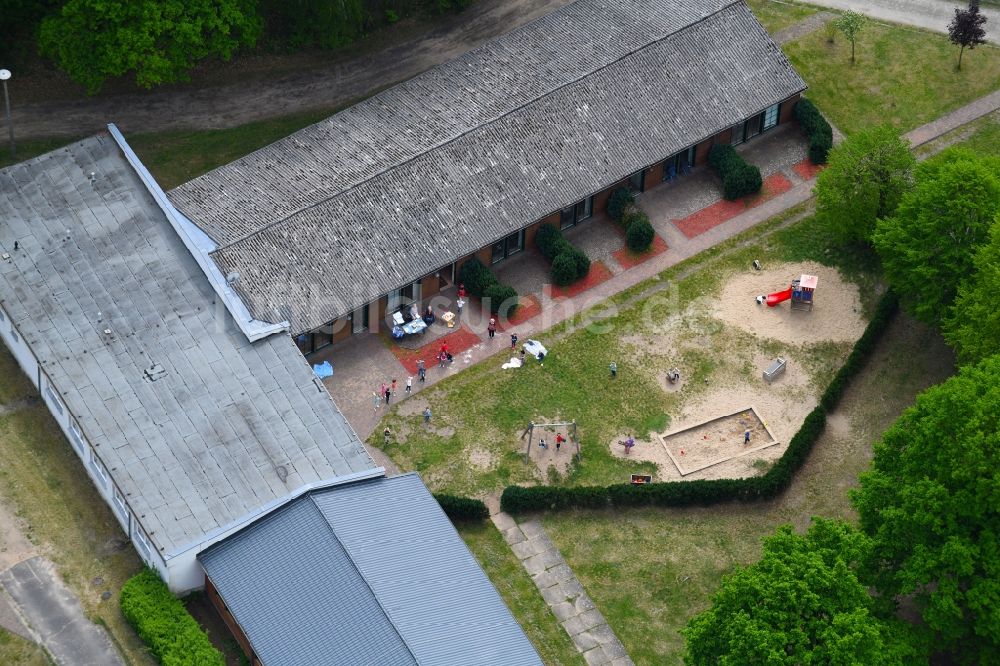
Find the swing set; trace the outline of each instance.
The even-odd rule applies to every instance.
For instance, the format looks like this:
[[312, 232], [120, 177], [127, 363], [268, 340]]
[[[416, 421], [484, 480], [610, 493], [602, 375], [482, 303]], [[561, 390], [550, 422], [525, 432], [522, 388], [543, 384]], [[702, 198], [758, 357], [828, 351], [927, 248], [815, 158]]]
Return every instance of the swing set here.
[[579, 442], [577, 435], [577, 424], [575, 420], [570, 422], [544, 423], [540, 423], [530, 422], [521, 436], [522, 441], [527, 435], [527, 444], [525, 454], [525, 463], [527, 464], [530, 460], [530, 454], [532, 447], [534, 431], [535, 428], [553, 429], [566, 428], [568, 435], [568, 443], [576, 449], [573, 454], [578, 462], [581, 458], [581, 452]]

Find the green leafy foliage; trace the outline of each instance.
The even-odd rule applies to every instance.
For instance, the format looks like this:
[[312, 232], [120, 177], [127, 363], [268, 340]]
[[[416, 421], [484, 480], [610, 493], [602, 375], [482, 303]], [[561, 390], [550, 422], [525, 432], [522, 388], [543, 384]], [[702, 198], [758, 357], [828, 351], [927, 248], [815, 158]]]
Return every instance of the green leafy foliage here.
[[848, 10], [843, 13], [835, 22], [837, 29], [844, 34], [851, 44], [851, 62], [855, 63], [855, 47], [856, 41], [862, 30], [867, 22], [867, 18], [864, 15], [854, 11]]
[[828, 154], [833, 145], [832, 127], [826, 120], [812, 101], [806, 98], [800, 98], [794, 109], [794, 114], [801, 127], [809, 139], [809, 158], [815, 164], [825, 164], [828, 158]]
[[631, 251], [637, 253], [645, 252], [651, 246], [655, 233], [653, 228], [649, 221], [648, 217], [643, 213], [634, 218], [626, 228], [626, 244]]
[[566, 286], [577, 280], [577, 265], [573, 254], [568, 252], [564, 252], [553, 259], [551, 267], [551, 274], [554, 283], [559, 286]]
[[801, 427], [791, 440], [784, 454], [763, 476], [735, 479], [698, 480], [637, 485], [625, 484], [606, 486], [526, 486], [514, 485], [506, 487], [501, 496], [501, 509], [509, 513], [576, 508], [592, 508], [638, 506], [705, 506], [727, 501], [768, 499], [780, 494], [790, 483], [794, 475], [802, 466], [825, 427], [827, 412], [838, 404], [850, 380], [860, 372], [875, 346], [891, 322], [898, 309], [898, 300], [893, 292], [888, 292], [880, 301], [873, 317], [847, 359], [822, 396], [819, 404], [805, 419]]
[[913, 170], [916, 163], [907, 143], [895, 130], [886, 125], [860, 131], [849, 137], [830, 152], [829, 166], [818, 175], [815, 191], [817, 198], [817, 217], [831, 228], [841, 240], [866, 243], [870, 241], [877, 219], [893, 215], [903, 195], [912, 185]]
[[954, 305], [942, 326], [946, 340], [955, 348], [960, 362], [968, 364], [977, 362], [1000, 351], [1000, 308], [997, 303], [1000, 292], [1000, 217], [992, 225], [989, 241], [979, 249], [974, 258], [974, 271], [960, 285]]
[[[284, 0], [258, 0], [259, 11], [264, 20], [266, 42], [273, 45], [279, 45], [295, 50], [306, 48], [334, 49], [343, 47], [353, 42], [363, 34], [367, 18], [366, 5], [372, 4], [363, 0], [299, 0], [295, 3]], [[390, 23], [389, 14], [392, 10], [387, 10], [384, 14], [385, 21]]]
[[559, 252], [558, 251], [561, 243], [565, 242], [559, 229], [554, 224], [545, 223], [540, 226], [535, 236], [534, 242], [541, 255], [551, 262]]
[[734, 200], [738, 198], [759, 192], [762, 186], [762, 178], [759, 168], [746, 162], [730, 144], [715, 144], [709, 152], [709, 164], [721, 178], [723, 182], [724, 197], [729, 200]]
[[221, 653], [213, 647], [207, 635], [185, 608], [181, 601], [174, 597], [154, 570], [147, 569], [128, 580], [122, 587], [120, 601], [122, 613], [158, 661], [165, 666], [224, 666], [225, 662]]
[[683, 632], [687, 640], [686, 663], [701, 666], [742, 666], [746, 664], [834, 664], [899, 665], [922, 654], [912, 634], [901, 622], [877, 618], [872, 598], [857, 574], [858, 565], [870, 549], [867, 537], [845, 523], [815, 518], [806, 536], [795, 534], [791, 525], [780, 526], [774, 534], [764, 539], [762, 560], [725, 578], [708, 609], [692, 618]]
[[576, 278], [579, 279], [586, 277], [589, 272], [591, 264], [591, 261], [584, 251], [572, 245], [569, 253], [572, 257], [576, 271]]
[[608, 200], [607, 207], [607, 212], [610, 218], [616, 222], [621, 222], [624, 214], [629, 209], [635, 204], [635, 197], [633, 192], [627, 187], [619, 187], [613, 191]]
[[481, 500], [447, 494], [434, 494], [434, 497], [450, 520], [454, 522], [467, 521], [483, 521], [489, 517], [489, 512], [486, 506]]
[[878, 220], [872, 239], [888, 278], [905, 308], [917, 318], [931, 325], [939, 325], [954, 301], [960, 281], [972, 273], [974, 253], [989, 239], [989, 231], [1000, 208], [1000, 163], [995, 159], [983, 159], [966, 150], [951, 149], [919, 165], [914, 172], [915, 187], [904, 194], [894, 215]]
[[861, 475], [859, 488], [852, 493], [862, 529], [873, 538], [872, 579], [885, 599], [912, 594], [927, 626], [934, 634], [934, 649], [951, 651], [960, 663], [975, 664], [997, 663], [1000, 643], [1000, 475], [1000, 357], [993, 355], [979, 364], [963, 368], [959, 374], [919, 395], [914, 406], [906, 410], [875, 446], [871, 470]]
[[988, 18], [980, 13], [979, 0], [969, 0], [967, 9], [955, 8], [955, 15], [948, 27], [949, 38], [952, 43], [960, 46], [960, 52], [957, 67], [961, 71], [962, 57], [966, 48], [972, 50], [978, 45], [984, 44], [986, 40], [985, 25]]
[[57, 15], [45, 19], [40, 27], [39, 48], [73, 79], [84, 85], [90, 94], [97, 93], [108, 78], [134, 74], [137, 85], [147, 88], [163, 83], [186, 80], [188, 71], [200, 60], [213, 55], [227, 61], [240, 46], [254, 46], [261, 31], [253, 0], [132, 0], [126, 3], [107, 0], [68, 0]]
[[472, 256], [463, 263], [459, 271], [459, 282], [464, 285], [470, 294], [477, 297], [483, 297], [487, 289], [491, 286], [498, 283], [495, 276], [477, 257]]
[[518, 306], [518, 295], [515, 289], [509, 285], [501, 284], [497, 282], [487, 287], [484, 293], [484, 302], [488, 302], [488, 306], [491, 313], [500, 315], [502, 317], [510, 317], [514, 312]]

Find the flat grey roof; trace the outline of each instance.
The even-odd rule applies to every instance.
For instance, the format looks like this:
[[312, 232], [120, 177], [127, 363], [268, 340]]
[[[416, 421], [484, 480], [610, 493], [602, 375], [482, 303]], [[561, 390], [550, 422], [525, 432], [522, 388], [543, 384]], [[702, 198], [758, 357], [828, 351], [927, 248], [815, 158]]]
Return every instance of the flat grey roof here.
[[241, 273], [236, 289], [257, 320], [290, 322], [293, 335], [319, 326], [530, 223], [606, 187], [633, 172], [712, 135], [804, 89], [803, 82], [742, 1], [651, 0], [643, 3], [580, 0], [307, 129], [171, 191], [172, 203], [221, 245], [212, 255], [221, 270]]
[[[12, 259], [0, 262], [0, 301], [47, 373], [158, 551], [165, 557], [305, 486], [376, 468], [372, 460], [287, 333], [250, 343], [231, 319], [202, 272], [111, 137], [104, 133], [0, 171], [0, 246]], [[153, 382], [143, 371], [156, 363], [166, 372]]]
[[248, 637], [256, 653], [267, 666], [325, 664], [431, 664], [439, 666], [478, 664], [531, 665], [542, 664], [537, 653], [443, 512], [416, 474], [356, 482], [309, 493], [198, 555], [215, 588]]

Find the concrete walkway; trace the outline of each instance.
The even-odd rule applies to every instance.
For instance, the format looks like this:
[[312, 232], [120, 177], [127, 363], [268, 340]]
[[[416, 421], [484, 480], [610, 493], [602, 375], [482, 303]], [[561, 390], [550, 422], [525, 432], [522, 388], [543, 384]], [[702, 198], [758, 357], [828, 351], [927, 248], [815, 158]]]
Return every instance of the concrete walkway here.
[[508, 514], [500, 512], [493, 515], [491, 519], [538, 588], [543, 598], [589, 666], [609, 665], [614, 666], [631, 666], [633, 662], [619, 640], [537, 520], [531, 520], [519, 524]]
[[1000, 89], [954, 111], [947, 114], [936, 120], [919, 127], [904, 135], [914, 148], [937, 138], [951, 131], [963, 126], [1000, 108]]
[[78, 599], [59, 578], [52, 563], [39, 555], [16, 564], [0, 574], [0, 583], [13, 602], [12, 606], [36, 641], [43, 645], [57, 664], [71, 666], [124, 666], [122, 659], [110, 640], [105, 630], [87, 619]]
[[[838, 10], [852, 10], [866, 15], [874, 19], [907, 25], [941, 33], [947, 33], [948, 26], [954, 16], [954, 9], [967, 7], [968, 2], [953, 2], [946, 0], [810, 0], [810, 4]], [[991, 6], [981, 6], [981, 11], [988, 19], [986, 26], [987, 39], [994, 43], [1000, 43], [1000, 33], [997, 28], [1000, 24], [1000, 11]]]

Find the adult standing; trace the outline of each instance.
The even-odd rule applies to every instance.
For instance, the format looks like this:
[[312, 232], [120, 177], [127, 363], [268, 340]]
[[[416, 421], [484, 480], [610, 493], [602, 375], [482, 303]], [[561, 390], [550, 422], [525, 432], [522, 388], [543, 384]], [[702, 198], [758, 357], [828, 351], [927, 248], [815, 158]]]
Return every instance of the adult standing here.
[[420, 382], [425, 382], [426, 376], [426, 370], [425, 363], [423, 359], [418, 359], [417, 363], [418, 377]]
[[488, 335], [491, 340], [495, 337], [496, 329], [496, 319], [491, 317], [489, 321], [488, 328]]

